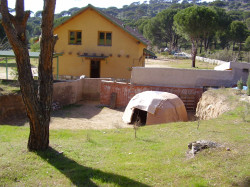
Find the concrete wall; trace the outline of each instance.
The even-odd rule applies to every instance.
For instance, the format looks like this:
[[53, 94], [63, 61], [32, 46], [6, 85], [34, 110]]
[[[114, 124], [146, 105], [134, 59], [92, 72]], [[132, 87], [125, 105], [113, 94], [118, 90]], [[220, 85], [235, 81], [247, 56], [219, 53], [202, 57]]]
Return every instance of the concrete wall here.
[[53, 100], [54, 102], [58, 102], [62, 105], [66, 105], [73, 104], [79, 101], [84, 100], [99, 100], [100, 98], [100, 89], [101, 81], [104, 80], [112, 80], [108, 78], [85, 78], [83, 79], [73, 80], [71, 81], [54, 83]]
[[83, 87], [82, 91], [83, 91], [82, 95], [82, 99], [85, 100], [100, 100], [101, 83], [104, 80], [109, 81], [112, 79], [108, 78], [84, 78], [86, 79], [81, 79]]
[[194, 108], [196, 108], [196, 106], [203, 92], [203, 89], [199, 88], [184, 88], [170, 87], [150, 86], [139, 86], [126, 83], [115, 82], [111, 81], [102, 81], [101, 86], [101, 93], [100, 100], [101, 104], [108, 105], [112, 104], [111, 103], [111, 96], [112, 92], [117, 94], [116, 103], [116, 107], [125, 107], [133, 96], [144, 91], [162, 91], [171, 93], [175, 94], [180, 97], [183, 101], [185, 101], [187, 97], [192, 96]]
[[234, 75], [233, 80], [234, 83], [236, 84], [239, 79], [242, 78], [243, 82], [246, 83], [248, 76], [248, 75], [250, 72], [250, 63], [242, 63], [234, 62], [230, 62], [230, 65]]
[[[215, 64], [220, 65], [224, 63], [228, 63], [225, 61], [215, 59], [211, 59], [199, 56], [196, 56], [196, 60], [197, 60], [209, 63], [210, 64]], [[184, 53], [187, 57], [191, 58], [191, 54], [185, 53]]]
[[209, 63], [210, 64], [215, 64], [220, 65], [224, 63], [228, 63], [225, 61], [223, 61], [215, 59], [211, 59], [198, 56], [196, 56], [196, 60], [197, 60]]
[[54, 83], [53, 88], [54, 88], [53, 93], [53, 101], [55, 102], [59, 102], [61, 106], [62, 105], [66, 105], [75, 103], [81, 100], [82, 98], [82, 93], [83, 87], [82, 82], [81, 80], [78, 80], [74, 81], [62, 82]]
[[232, 70], [223, 71], [211, 70], [184, 69], [164, 68], [150, 68], [136, 67], [132, 69], [131, 84], [140, 85], [153, 85], [175, 87], [183, 87], [194, 88], [207, 86], [230, 87], [236, 84], [238, 80], [242, 77], [244, 82], [246, 82], [248, 74], [249, 73], [243, 72], [243, 69], [250, 71], [250, 64], [246, 63], [231, 63]]

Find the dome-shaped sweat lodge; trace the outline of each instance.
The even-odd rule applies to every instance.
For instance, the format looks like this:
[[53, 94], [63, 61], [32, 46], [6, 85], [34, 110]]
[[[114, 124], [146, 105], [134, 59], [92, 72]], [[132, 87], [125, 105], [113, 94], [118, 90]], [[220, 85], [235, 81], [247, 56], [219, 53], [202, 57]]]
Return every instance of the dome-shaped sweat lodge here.
[[184, 121], [188, 121], [187, 113], [183, 102], [177, 95], [166, 92], [154, 91], [146, 91], [141, 93], [137, 94], [131, 99], [126, 108], [122, 118], [125, 123], [135, 123], [138, 119], [142, 125], [146, 125], [166, 123], [171, 122]]

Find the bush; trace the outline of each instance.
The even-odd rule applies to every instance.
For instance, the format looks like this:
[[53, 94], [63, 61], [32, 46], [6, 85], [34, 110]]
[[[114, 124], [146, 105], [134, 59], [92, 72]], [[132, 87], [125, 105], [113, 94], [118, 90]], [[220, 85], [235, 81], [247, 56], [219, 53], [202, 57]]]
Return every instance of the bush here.
[[250, 74], [249, 72], [247, 83], [247, 95], [250, 96]]
[[250, 37], [249, 35], [247, 39], [246, 39], [244, 47], [246, 51], [250, 51]]
[[39, 52], [40, 50], [40, 42], [38, 42], [31, 45], [31, 51], [34, 52]]
[[240, 81], [239, 79], [237, 83], [237, 88], [240, 90], [244, 89], [243, 88], [243, 82], [241, 77]]
[[203, 53], [199, 54], [199, 56], [204, 57], [206, 57], [206, 55], [203, 51]]
[[214, 52], [216, 53], [212, 53], [211, 56], [210, 54], [208, 58], [220, 60], [228, 62], [233, 61], [234, 61], [237, 56], [237, 54], [236, 53], [232, 53], [232, 51], [226, 50], [225, 48], [225, 50]]
[[12, 75], [14, 80], [17, 80], [18, 78], [18, 72], [17, 67], [13, 67], [11, 68], [12, 70], [10, 73], [10, 75]]
[[170, 55], [169, 52], [165, 51], [167, 52], [161, 52], [161, 55], [166, 56]]

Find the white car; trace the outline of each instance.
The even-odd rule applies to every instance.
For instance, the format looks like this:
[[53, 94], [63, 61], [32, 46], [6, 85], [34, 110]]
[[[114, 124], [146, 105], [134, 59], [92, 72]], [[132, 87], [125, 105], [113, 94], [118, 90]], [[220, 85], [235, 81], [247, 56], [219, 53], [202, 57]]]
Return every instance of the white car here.
[[185, 55], [187, 54], [181, 53], [174, 53], [174, 57], [179, 58], [187, 58], [189, 57]]
[[164, 47], [164, 52], [166, 52], [170, 50], [166, 47], [165, 49]]

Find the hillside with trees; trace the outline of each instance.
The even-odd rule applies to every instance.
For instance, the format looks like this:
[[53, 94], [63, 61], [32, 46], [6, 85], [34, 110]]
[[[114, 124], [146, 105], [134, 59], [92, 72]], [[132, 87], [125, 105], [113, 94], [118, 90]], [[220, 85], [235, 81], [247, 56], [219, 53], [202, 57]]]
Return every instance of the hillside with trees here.
[[[233, 20], [246, 21], [250, 27], [250, 24], [250, 7], [250, 0], [218, 0], [209, 3], [198, 0], [149, 0], [142, 3], [138, 2], [134, 2], [129, 5], [125, 5], [121, 8], [112, 7], [106, 8], [101, 8], [102, 11], [120, 19], [127, 24], [131, 26], [139, 29], [142, 20], [150, 19], [154, 17], [159, 13], [168, 8], [175, 9], [183, 9], [193, 5], [215, 7], [222, 8], [226, 10]], [[41, 23], [41, 17], [42, 11], [38, 11], [34, 13], [33, 12], [33, 16], [29, 18], [27, 28], [29, 37], [39, 36], [41, 31], [40, 31], [39, 27]], [[55, 24], [59, 24], [69, 17], [73, 15], [77, 12], [84, 7], [76, 7], [65, 10], [55, 15]], [[1, 25], [0, 27], [0, 33], [1, 31]], [[13, 9], [9, 11], [14, 11]]]
[[[188, 37], [176, 32], [178, 30], [176, 24], [174, 27], [174, 17], [178, 12], [194, 5], [199, 6], [206, 7], [216, 14], [216, 21], [213, 22], [213, 26], [209, 33], [201, 36], [197, 45], [198, 53], [202, 54], [205, 52], [218, 49], [230, 49], [230, 46], [235, 51], [239, 51], [250, 49], [243, 45], [246, 39], [249, 35], [250, 23], [250, 0], [217, 0], [209, 3], [198, 0], [149, 0], [142, 3], [138, 2], [134, 2], [129, 5], [125, 5], [121, 8], [112, 7], [106, 8], [99, 8], [104, 12], [122, 20], [127, 25], [137, 30], [147, 38], [151, 43], [151, 47], [155, 46], [159, 49], [164, 47], [168, 47], [171, 53], [180, 49], [180, 48], [185, 49], [191, 48], [191, 42], [188, 42]], [[40, 29], [42, 12], [38, 11], [32, 15], [34, 16], [29, 18], [27, 26], [27, 34], [28, 38], [37, 38], [35, 39], [30, 40], [31, 43], [37, 39], [41, 33]], [[79, 11], [82, 7], [74, 7], [56, 14], [55, 13], [54, 25], [56, 26], [60, 24], [65, 20]], [[0, 25], [0, 39], [3, 39], [5, 36]]]

